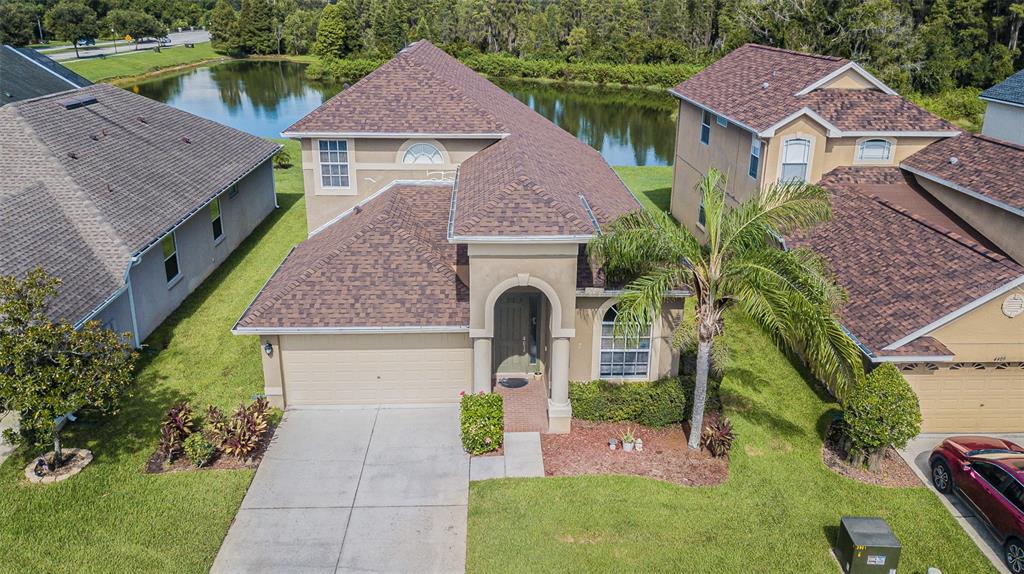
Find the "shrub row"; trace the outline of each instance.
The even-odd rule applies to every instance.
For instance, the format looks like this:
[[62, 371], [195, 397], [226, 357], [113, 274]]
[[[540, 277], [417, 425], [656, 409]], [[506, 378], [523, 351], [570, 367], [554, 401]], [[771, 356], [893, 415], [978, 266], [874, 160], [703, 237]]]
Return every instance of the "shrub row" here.
[[186, 401], [174, 405], [167, 412], [161, 424], [158, 450], [165, 463], [170, 463], [183, 453], [195, 467], [201, 467], [209, 463], [218, 452], [244, 459], [252, 455], [269, 426], [275, 423], [276, 415], [271, 409], [266, 398], [261, 397], [247, 406], [243, 403], [229, 416], [213, 405], [207, 408], [204, 420], [200, 420], [191, 405]]
[[570, 384], [570, 399], [572, 404], [574, 417], [594, 421], [633, 421], [645, 426], [660, 427], [681, 422], [686, 417], [685, 408], [687, 401], [685, 383], [679, 378], [666, 378], [651, 382], [635, 382], [613, 383], [606, 381], [574, 382]]
[[[491, 77], [507, 78], [546, 79], [561, 81], [576, 81], [600, 84], [617, 84], [635, 86], [673, 86], [688, 78], [700, 70], [702, 66], [695, 64], [622, 64], [567, 62], [555, 60], [528, 60], [502, 54], [473, 54], [462, 58], [463, 63], [474, 70]], [[354, 82], [377, 68], [383, 61], [375, 59], [347, 59], [327, 58], [311, 64], [307, 69], [307, 77], [316, 80], [325, 80]]]
[[470, 454], [477, 455], [495, 450], [501, 446], [503, 438], [503, 403], [502, 396], [496, 393], [463, 394], [461, 400], [460, 422], [462, 443], [465, 450]]

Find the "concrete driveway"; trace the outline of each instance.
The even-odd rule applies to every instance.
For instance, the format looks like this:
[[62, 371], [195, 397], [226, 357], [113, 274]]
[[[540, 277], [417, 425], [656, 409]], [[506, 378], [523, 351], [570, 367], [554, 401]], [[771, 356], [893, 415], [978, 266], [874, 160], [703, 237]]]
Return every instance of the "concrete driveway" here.
[[458, 405], [385, 408], [341, 408], [333, 410], [288, 410], [235, 518], [211, 571], [215, 573], [302, 572], [464, 572], [465, 564], [469, 461], [459, 441]]
[[1002, 558], [1003, 549], [1000, 544], [968, 505], [955, 495], [945, 495], [934, 489], [930, 480], [929, 456], [933, 448], [950, 436], [973, 434], [975, 435], [996, 436], [1024, 446], [1024, 433], [989, 434], [983, 433], [955, 433], [935, 434], [929, 433], [920, 435], [909, 442], [906, 448], [899, 452], [919, 477], [940, 499], [961, 526], [1001, 573], [1009, 573]]

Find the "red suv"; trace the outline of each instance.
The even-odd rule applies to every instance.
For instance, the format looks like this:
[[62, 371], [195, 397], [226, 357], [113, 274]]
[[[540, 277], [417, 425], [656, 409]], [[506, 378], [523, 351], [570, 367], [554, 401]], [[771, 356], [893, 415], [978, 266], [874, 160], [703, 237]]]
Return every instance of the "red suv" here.
[[930, 460], [932, 484], [942, 493], [954, 492], [971, 506], [1001, 542], [1008, 567], [1015, 574], [1024, 574], [1024, 448], [1011, 442], [991, 437], [971, 436], [950, 437], [933, 450]]

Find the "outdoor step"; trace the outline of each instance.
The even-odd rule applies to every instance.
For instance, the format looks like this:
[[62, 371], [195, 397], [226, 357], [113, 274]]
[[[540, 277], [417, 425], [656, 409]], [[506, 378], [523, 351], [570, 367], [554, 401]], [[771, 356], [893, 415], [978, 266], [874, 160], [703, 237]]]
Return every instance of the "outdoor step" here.
[[470, 468], [470, 480], [474, 481], [501, 478], [506, 478], [505, 456], [478, 456], [471, 459]]
[[504, 444], [505, 472], [507, 477], [544, 477], [544, 470], [542, 452], [539, 432], [506, 432], [504, 436]]

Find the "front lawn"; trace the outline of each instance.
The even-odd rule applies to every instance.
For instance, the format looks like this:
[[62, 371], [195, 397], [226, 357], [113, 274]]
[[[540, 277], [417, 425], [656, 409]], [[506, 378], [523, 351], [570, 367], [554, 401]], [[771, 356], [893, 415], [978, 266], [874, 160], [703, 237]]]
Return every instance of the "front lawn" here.
[[62, 62], [64, 66], [94, 82], [105, 81], [115, 78], [136, 76], [160, 69], [214, 60], [227, 57], [213, 51], [210, 41], [196, 44], [194, 48], [188, 48], [182, 45], [164, 48], [158, 53], [151, 49], [135, 51], [127, 47], [127, 53]]
[[[730, 477], [722, 486], [682, 487], [645, 478], [617, 476], [495, 480], [471, 483], [467, 567], [468, 572], [790, 572], [834, 574], [839, 567], [829, 554], [842, 515], [878, 515], [888, 520], [904, 547], [899, 571], [922, 572], [934, 565], [947, 573], [995, 571], [932, 493], [923, 487], [892, 489], [865, 485], [836, 475], [821, 463], [822, 436], [837, 405], [826, 395], [815, 391], [800, 372], [755, 328], [731, 315], [727, 319], [727, 334], [733, 357], [722, 384], [722, 401], [738, 435], [730, 463]], [[655, 173], [635, 168], [618, 170], [628, 185], [656, 191], [670, 186], [670, 172]]]
[[[159, 421], [166, 407], [185, 397], [201, 408], [210, 403], [231, 409], [263, 389], [257, 338], [231, 336], [230, 328], [292, 246], [306, 237], [300, 165], [286, 170], [275, 170], [280, 206], [196, 292], [146, 341], [135, 393], [118, 416], [100, 420], [83, 419], [71, 426], [64, 439], [65, 446], [91, 448], [96, 458], [78, 477], [52, 486], [24, 486], [21, 472], [28, 460], [23, 452], [0, 465], [0, 572], [207, 572], [252, 478], [253, 471], [213, 471], [143, 475], [144, 464], [157, 443]], [[299, 157], [297, 142], [284, 142], [294, 159]]]

